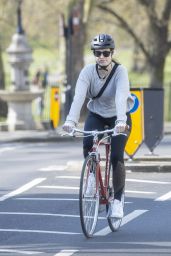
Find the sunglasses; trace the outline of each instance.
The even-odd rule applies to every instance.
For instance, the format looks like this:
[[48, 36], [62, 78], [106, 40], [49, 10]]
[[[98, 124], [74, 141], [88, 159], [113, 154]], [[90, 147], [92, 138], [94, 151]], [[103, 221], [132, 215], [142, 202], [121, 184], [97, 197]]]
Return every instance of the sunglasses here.
[[97, 57], [100, 57], [101, 55], [101, 54], [105, 57], [109, 57], [111, 53], [111, 51], [94, 51], [94, 55]]

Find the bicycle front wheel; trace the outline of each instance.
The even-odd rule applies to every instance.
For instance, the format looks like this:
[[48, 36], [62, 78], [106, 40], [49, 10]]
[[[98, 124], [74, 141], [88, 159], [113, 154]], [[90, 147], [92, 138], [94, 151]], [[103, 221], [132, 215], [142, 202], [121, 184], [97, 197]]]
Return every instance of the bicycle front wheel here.
[[[95, 161], [93, 160], [92, 156], [88, 156], [85, 160], [83, 165], [80, 182], [79, 201], [80, 214], [80, 218], [82, 230], [85, 236], [88, 238], [92, 237], [96, 227], [98, 217], [99, 201], [99, 192], [98, 185], [96, 179], [96, 175], [97, 165]], [[95, 180], [91, 180], [91, 185], [90, 182], [90, 177], [91, 179], [93, 178]]]

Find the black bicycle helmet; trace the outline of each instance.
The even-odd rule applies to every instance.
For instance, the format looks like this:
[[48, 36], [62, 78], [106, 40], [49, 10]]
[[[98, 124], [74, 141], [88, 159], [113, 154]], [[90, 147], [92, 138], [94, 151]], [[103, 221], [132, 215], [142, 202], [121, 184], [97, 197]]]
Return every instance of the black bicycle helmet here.
[[102, 49], [109, 49], [107, 48], [114, 49], [115, 47], [114, 41], [113, 39], [110, 35], [106, 34], [100, 34], [96, 36], [95, 36], [92, 41], [91, 44], [91, 50]]

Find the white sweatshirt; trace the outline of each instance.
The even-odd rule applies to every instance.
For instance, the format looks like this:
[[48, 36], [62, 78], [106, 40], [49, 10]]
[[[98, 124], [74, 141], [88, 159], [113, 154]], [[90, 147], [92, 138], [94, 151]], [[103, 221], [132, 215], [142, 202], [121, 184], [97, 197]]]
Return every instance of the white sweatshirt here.
[[107, 118], [110, 117], [117, 116], [117, 120], [125, 121], [126, 123], [127, 118], [126, 113], [134, 106], [134, 101], [130, 93], [129, 86], [128, 74], [126, 69], [123, 65], [119, 65], [116, 70], [114, 74], [103, 93], [99, 98], [92, 100], [91, 98], [97, 95], [101, 88], [104, 84], [107, 78], [103, 79], [99, 78], [96, 68], [96, 64], [89, 64], [84, 67], [80, 73], [77, 81], [75, 90], [75, 94], [69, 113], [66, 120], [75, 122], [77, 124], [80, 116], [80, 112], [86, 97], [90, 98], [89, 103], [88, 101], [87, 107], [90, 111]]

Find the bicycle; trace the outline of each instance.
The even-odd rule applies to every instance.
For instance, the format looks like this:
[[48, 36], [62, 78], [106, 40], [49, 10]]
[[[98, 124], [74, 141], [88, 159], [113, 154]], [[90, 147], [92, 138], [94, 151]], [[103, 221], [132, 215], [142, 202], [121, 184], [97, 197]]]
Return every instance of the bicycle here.
[[[89, 238], [93, 236], [97, 224], [99, 209], [99, 205], [106, 205], [107, 218], [108, 224], [112, 232], [117, 231], [121, 225], [122, 219], [114, 218], [110, 218], [111, 206], [110, 202], [113, 198], [114, 194], [111, 175], [111, 163], [110, 159], [111, 147], [111, 140], [112, 136], [116, 136], [122, 134], [114, 132], [114, 129], [107, 129], [103, 131], [85, 131], [77, 129], [73, 129], [72, 133], [69, 135], [79, 137], [75, 135], [79, 133], [85, 136], [93, 136], [93, 146], [91, 151], [84, 161], [82, 169], [80, 181], [79, 198], [79, 202], [80, 218], [82, 230], [85, 236]], [[86, 194], [88, 179], [93, 173], [95, 180], [91, 195]], [[100, 144], [105, 146], [105, 167], [104, 174], [102, 171], [101, 161], [103, 160], [100, 155], [99, 148]], [[121, 199], [124, 208], [124, 192]], [[100, 135], [104, 135], [107, 134], [103, 138], [99, 140], [98, 137]], [[123, 134], [127, 136], [124, 132]]]

